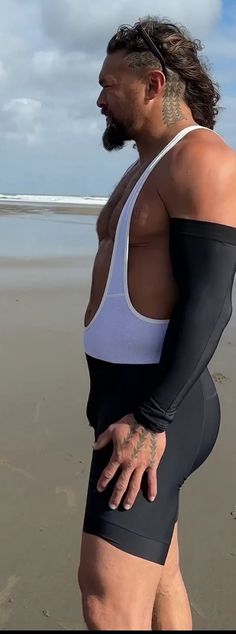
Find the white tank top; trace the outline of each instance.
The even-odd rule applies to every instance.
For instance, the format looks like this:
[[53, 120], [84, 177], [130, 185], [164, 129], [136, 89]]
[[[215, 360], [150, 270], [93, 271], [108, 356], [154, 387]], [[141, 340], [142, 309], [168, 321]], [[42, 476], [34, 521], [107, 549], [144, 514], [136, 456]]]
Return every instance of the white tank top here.
[[154, 319], [144, 316], [135, 310], [130, 300], [127, 281], [128, 272], [129, 234], [132, 212], [138, 196], [147, 178], [162, 157], [187, 134], [195, 129], [202, 129], [204, 126], [192, 125], [180, 131], [169, 143], [152, 161], [141, 175], [127, 199], [121, 212], [117, 226], [109, 272], [103, 296], [96, 313], [90, 323], [84, 327], [84, 345], [85, 353], [95, 358], [114, 363], [135, 364], [150, 364], [159, 362], [163, 344], [169, 320]]

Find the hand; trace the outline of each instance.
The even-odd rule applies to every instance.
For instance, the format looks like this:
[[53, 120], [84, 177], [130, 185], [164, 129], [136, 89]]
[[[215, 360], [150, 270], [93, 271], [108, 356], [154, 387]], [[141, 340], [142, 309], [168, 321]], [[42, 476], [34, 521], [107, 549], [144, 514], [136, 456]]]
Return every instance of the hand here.
[[109, 505], [112, 510], [117, 508], [125, 492], [127, 491], [123, 505], [126, 510], [129, 510], [133, 505], [140, 489], [142, 478], [145, 471], [147, 471], [148, 487], [148, 499], [152, 502], [156, 498], [157, 492], [157, 469], [166, 447], [166, 432], [152, 432], [136, 422], [133, 414], [128, 414], [117, 422], [110, 425], [98, 438], [93, 447], [95, 451], [104, 448], [109, 442], [113, 441], [113, 452], [109, 462], [103, 471], [97, 483], [97, 490], [100, 492], [104, 491], [107, 485], [115, 475], [119, 467], [122, 467], [122, 472], [119, 477], [114, 488], [112, 496], [109, 501]]

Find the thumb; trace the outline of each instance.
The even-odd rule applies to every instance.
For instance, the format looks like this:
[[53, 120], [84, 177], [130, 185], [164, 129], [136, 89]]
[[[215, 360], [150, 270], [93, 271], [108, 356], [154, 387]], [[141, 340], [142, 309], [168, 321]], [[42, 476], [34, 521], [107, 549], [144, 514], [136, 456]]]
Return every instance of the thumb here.
[[94, 450], [100, 449], [104, 447], [111, 441], [112, 437], [112, 429], [109, 428], [100, 434], [96, 441], [92, 445]]

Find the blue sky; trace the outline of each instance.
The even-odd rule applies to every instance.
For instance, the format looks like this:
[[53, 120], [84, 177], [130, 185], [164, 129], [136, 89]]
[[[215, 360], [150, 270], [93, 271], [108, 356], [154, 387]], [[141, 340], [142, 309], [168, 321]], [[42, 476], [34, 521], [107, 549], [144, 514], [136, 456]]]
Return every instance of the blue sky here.
[[124, 150], [110, 154], [103, 149], [102, 140], [104, 121], [95, 105], [99, 91], [97, 78], [105, 53], [106, 44], [121, 23], [132, 23], [144, 15], [156, 15], [158, 5], [158, 15], [184, 24], [194, 37], [201, 39], [205, 46], [204, 53], [210, 62], [212, 75], [220, 85], [222, 111], [218, 119], [216, 130], [236, 149], [236, 0], [144, 0], [120, 0], [119, 4], [107, 0], [79, 0], [0, 0], [0, 193], [12, 193], [108, 196], [122, 173], [135, 158], [135, 151], [128, 145]]

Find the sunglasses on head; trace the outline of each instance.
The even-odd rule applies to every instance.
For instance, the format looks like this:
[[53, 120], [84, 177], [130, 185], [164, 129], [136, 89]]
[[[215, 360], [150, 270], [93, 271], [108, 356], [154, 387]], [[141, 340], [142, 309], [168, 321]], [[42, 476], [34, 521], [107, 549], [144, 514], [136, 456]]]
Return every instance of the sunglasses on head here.
[[160, 62], [162, 67], [163, 72], [167, 80], [167, 70], [166, 66], [165, 61], [160, 51], [154, 43], [143, 27], [139, 21], [133, 28], [136, 32], [140, 35], [147, 45], [149, 49]]

